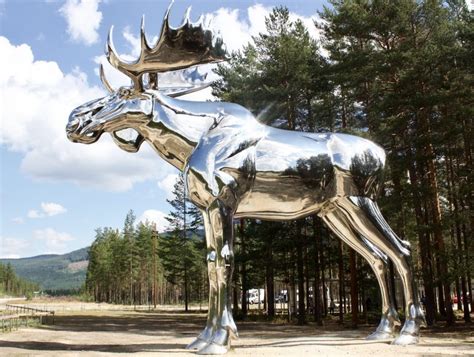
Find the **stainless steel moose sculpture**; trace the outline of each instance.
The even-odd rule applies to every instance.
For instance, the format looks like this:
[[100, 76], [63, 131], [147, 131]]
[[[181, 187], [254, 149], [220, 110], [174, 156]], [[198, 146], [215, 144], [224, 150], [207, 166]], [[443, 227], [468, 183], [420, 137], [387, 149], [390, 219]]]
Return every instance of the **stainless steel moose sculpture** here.
[[[200, 87], [164, 94], [158, 85], [157, 74], [227, 59], [222, 39], [200, 21], [192, 23], [187, 12], [183, 24], [177, 28], [170, 27], [167, 9], [159, 39], [154, 46], [150, 46], [145, 36], [143, 20], [141, 30], [141, 54], [133, 64], [121, 60], [114, 49], [112, 42], [112, 28], [107, 43], [106, 55], [111, 65], [132, 79], [132, 85], [113, 90], [101, 70], [101, 78], [110, 94], [76, 108], [71, 114], [66, 128], [68, 138], [74, 142], [90, 144], [96, 142], [104, 132], [110, 133], [118, 146], [129, 152], [137, 152], [144, 141], [148, 142], [164, 160], [184, 172], [190, 199], [202, 212], [205, 225], [209, 279], [209, 306], [206, 327], [187, 348], [197, 349], [199, 354], [223, 354], [230, 348], [231, 338], [237, 336], [237, 329], [232, 316], [230, 290], [233, 267], [233, 218], [247, 217], [268, 220], [293, 220], [317, 213], [335, 235], [358, 252], [370, 263], [380, 286], [382, 301], [382, 317], [377, 329], [368, 338], [373, 340], [394, 338], [395, 327], [400, 323], [390, 295], [387, 282], [387, 263], [389, 259], [393, 262], [401, 278], [404, 290], [406, 319], [399, 336], [392, 343], [405, 345], [417, 343], [420, 329], [425, 323], [413, 278], [409, 244], [399, 238], [387, 224], [374, 200], [382, 183], [385, 161], [384, 150], [370, 141], [356, 136], [334, 133], [313, 133], [282, 130], [260, 124], [250, 112], [239, 105], [221, 102], [195, 102], [173, 99]], [[132, 140], [123, 139], [119, 131], [132, 128], [139, 134]]]

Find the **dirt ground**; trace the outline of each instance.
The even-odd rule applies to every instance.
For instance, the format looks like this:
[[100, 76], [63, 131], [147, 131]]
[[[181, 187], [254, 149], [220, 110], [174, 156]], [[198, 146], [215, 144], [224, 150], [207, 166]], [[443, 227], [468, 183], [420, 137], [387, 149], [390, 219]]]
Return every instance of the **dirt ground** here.
[[[164, 356], [190, 356], [195, 353], [183, 349], [203, 328], [205, 321], [205, 314], [195, 312], [186, 314], [178, 311], [161, 310], [157, 311], [124, 311], [102, 305], [99, 311], [91, 305], [82, 303], [78, 304], [66, 303], [57, 313], [54, 325], [46, 325], [36, 328], [25, 328], [0, 335], [0, 356], [101, 356], [121, 354]], [[386, 342], [365, 341], [364, 338], [374, 327], [365, 326], [355, 330], [344, 328], [334, 323], [328, 323], [321, 328], [313, 325], [301, 326], [279, 323], [264, 322], [238, 321], [240, 338], [234, 342], [229, 356], [392, 356], [413, 356], [474, 355], [474, 326], [467, 326], [460, 322], [455, 328], [448, 330], [442, 328], [424, 330], [419, 346], [393, 346]]]

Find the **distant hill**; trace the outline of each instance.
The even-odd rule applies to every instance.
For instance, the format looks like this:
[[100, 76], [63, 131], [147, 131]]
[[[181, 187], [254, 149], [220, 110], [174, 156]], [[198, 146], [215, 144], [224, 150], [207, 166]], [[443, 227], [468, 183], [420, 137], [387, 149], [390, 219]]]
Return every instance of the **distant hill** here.
[[86, 276], [88, 261], [88, 254], [89, 246], [66, 254], [60, 255], [51, 254], [19, 259], [0, 259], [3, 264], [11, 263], [17, 275], [30, 281], [38, 283], [42, 289], [51, 290], [66, 290], [79, 288], [83, 285]]

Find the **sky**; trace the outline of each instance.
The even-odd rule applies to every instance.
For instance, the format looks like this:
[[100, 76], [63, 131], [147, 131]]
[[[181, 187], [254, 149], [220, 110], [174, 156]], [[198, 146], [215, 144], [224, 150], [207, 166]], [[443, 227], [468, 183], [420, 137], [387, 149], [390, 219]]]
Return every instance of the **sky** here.
[[[114, 25], [114, 42], [119, 53], [127, 59], [132, 59], [139, 51], [138, 35], [141, 18], [145, 14], [147, 35], [151, 39], [158, 36], [163, 16], [169, 1], [85, 0], [45, 1], [0, 0], [0, 245], [0, 258], [17, 258], [46, 254], [60, 254], [88, 246], [93, 242], [96, 228], [103, 227], [121, 228], [127, 212], [132, 209], [139, 220], [156, 222], [159, 231], [167, 228], [165, 217], [171, 209], [167, 202], [178, 172], [163, 160], [145, 143], [137, 154], [126, 153], [117, 147], [106, 134], [94, 145], [73, 144], [66, 139], [65, 127], [70, 112], [79, 105], [107, 94], [100, 81], [98, 71], [100, 63], [104, 64], [107, 77], [113, 86], [128, 84], [128, 80], [105, 62], [104, 46], [110, 26]], [[176, 0], [170, 18], [172, 25], [179, 26], [187, 6], [192, 6], [191, 19], [196, 20], [202, 14], [211, 21], [212, 28], [220, 32], [229, 51], [239, 50], [255, 35], [265, 30], [264, 19], [274, 6], [283, 5], [288, 7], [293, 18], [299, 18], [306, 23], [313, 37], [319, 37], [312, 23], [325, 1], [281, 1], [266, 0], [258, 1]], [[211, 99], [210, 90], [189, 96], [189, 100]]]

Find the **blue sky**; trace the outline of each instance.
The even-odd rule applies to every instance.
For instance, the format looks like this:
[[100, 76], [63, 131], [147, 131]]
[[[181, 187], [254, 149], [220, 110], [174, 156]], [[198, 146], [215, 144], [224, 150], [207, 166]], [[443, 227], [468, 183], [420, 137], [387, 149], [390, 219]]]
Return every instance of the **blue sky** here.
[[[151, 39], [158, 34], [168, 1], [81, 0], [49, 1], [0, 0], [0, 142], [1, 192], [0, 257], [23, 257], [49, 253], [63, 253], [92, 244], [96, 227], [121, 227], [127, 211], [133, 209], [138, 219], [156, 220], [160, 230], [165, 228], [164, 217], [170, 208], [166, 202], [177, 173], [146, 146], [137, 154], [124, 153], [105, 135], [98, 143], [88, 146], [67, 142], [64, 129], [70, 111], [82, 103], [106, 95], [97, 74], [99, 63], [104, 61], [103, 50], [106, 37], [111, 24], [115, 29], [115, 45], [120, 53], [131, 58], [137, 51], [137, 37], [141, 16], [145, 13], [147, 34]], [[229, 49], [237, 50], [255, 35], [264, 30], [264, 19], [273, 6], [284, 4], [295, 15], [310, 26], [318, 10], [322, 9], [324, 1], [203, 1], [177, 0], [172, 10], [171, 23], [178, 26], [187, 6], [192, 5], [191, 17], [196, 20], [201, 13], [213, 19], [213, 27], [220, 31]], [[113, 85], [127, 84], [127, 80], [108, 65], [106, 73]], [[209, 98], [209, 91], [189, 97], [192, 101]], [[311, 35], [318, 37], [317, 31], [311, 27]]]

